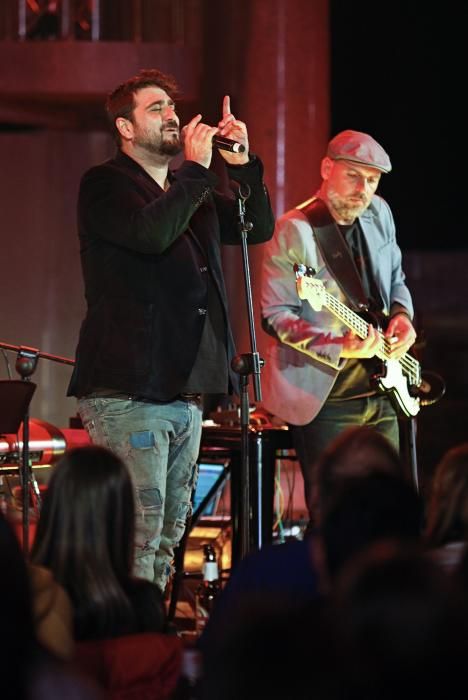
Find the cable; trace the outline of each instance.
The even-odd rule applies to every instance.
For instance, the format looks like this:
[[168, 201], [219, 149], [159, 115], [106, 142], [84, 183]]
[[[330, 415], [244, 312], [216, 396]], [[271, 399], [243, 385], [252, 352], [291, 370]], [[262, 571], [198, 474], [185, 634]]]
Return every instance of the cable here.
[[6, 364], [7, 373], [9, 381], [10, 380], [12, 379], [11, 364], [10, 366], [9, 358], [7, 354], [6, 350], [2, 349], [2, 353]]
[[273, 530], [278, 529], [278, 536], [281, 543], [285, 542], [284, 534], [284, 530], [282, 521], [282, 517], [284, 513], [284, 495], [281, 486], [281, 460], [277, 460], [276, 466], [275, 483], [275, 490], [276, 520], [273, 526]]

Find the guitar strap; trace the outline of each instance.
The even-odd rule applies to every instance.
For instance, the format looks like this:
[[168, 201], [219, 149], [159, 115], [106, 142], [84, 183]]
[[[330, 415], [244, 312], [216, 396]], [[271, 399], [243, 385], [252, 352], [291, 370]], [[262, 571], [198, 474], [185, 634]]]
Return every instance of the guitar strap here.
[[312, 228], [320, 251], [328, 269], [349, 301], [354, 311], [361, 312], [369, 309], [369, 301], [366, 296], [354, 259], [339, 229], [322, 199], [315, 198], [312, 201], [298, 207], [306, 216]]

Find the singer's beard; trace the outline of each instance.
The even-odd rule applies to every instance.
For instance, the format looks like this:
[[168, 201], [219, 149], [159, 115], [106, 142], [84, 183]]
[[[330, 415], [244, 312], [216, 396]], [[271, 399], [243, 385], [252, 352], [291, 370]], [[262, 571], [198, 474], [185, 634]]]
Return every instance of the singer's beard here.
[[158, 135], [150, 134], [147, 130], [142, 130], [135, 134], [134, 145], [148, 152], [156, 155], [171, 156], [178, 155], [182, 150], [179, 132], [171, 131], [168, 132], [167, 129], [161, 129]]
[[163, 155], [174, 156], [178, 154], [182, 151], [182, 147], [180, 139], [178, 134], [171, 134], [174, 138], [171, 140], [165, 140], [163, 139], [159, 145], [158, 154]]

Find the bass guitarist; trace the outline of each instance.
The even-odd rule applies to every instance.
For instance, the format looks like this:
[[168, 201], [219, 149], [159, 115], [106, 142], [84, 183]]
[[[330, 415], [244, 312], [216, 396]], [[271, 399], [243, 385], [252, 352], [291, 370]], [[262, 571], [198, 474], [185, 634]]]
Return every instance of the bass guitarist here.
[[[368, 134], [346, 129], [333, 138], [321, 163], [321, 186], [313, 198], [283, 215], [277, 222], [275, 235], [266, 247], [261, 298], [263, 327], [275, 340], [265, 353], [266, 362], [263, 389], [264, 407], [288, 423], [301, 468], [311, 523], [316, 520], [315, 464], [318, 457], [334, 438], [349, 427], [363, 424], [375, 427], [399, 450], [399, 429], [397, 413], [391, 394], [378, 391], [371, 380], [376, 370], [376, 357], [385, 341], [391, 359], [401, 358], [415, 342], [416, 333], [412, 323], [413, 305], [402, 268], [402, 255], [396, 240], [394, 219], [389, 206], [376, 192], [382, 173], [390, 173], [391, 163], [386, 151]], [[367, 306], [381, 311], [389, 320], [383, 335], [369, 322], [367, 337], [361, 339], [327, 309], [314, 310], [308, 301], [299, 299], [293, 267], [298, 264], [310, 267], [329, 293], [345, 304], [350, 305], [349, 292], [356, 280]], [[317, 234], [321, 228], [321, 243]]]

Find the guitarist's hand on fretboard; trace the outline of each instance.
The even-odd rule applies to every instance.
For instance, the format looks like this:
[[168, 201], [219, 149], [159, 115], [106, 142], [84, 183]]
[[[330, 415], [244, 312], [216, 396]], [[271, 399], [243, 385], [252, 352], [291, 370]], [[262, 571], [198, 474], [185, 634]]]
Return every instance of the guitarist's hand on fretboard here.
[[378, 331], [373, 325], [369, 324], [368, 327], [368, 336], [364, 339], [360, 339], [356, 334], [349, 330], [343, 337], [343, 347], [341, 353], [341, 357], [348, 359], [351, 358], [370, 358], [375, 356], [382, 347], [382, 338]]
[[416, 340], [416, 332], [408, 316], [403, 313], [399, 313], [390, 319], [388, 326], [384, 334], [387, 342], [386, 345], [389, 357], [392, 359], [399, 359], [409, 350]]

